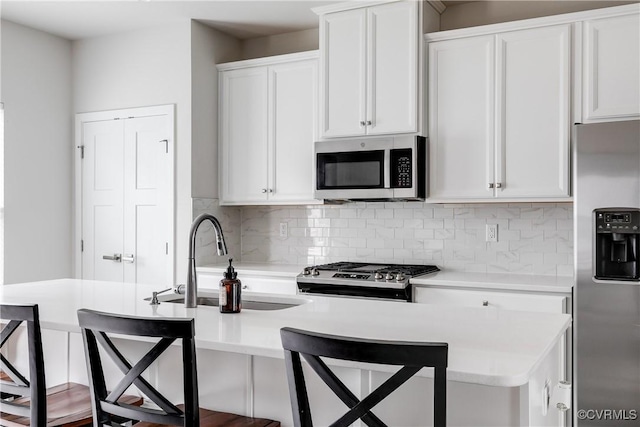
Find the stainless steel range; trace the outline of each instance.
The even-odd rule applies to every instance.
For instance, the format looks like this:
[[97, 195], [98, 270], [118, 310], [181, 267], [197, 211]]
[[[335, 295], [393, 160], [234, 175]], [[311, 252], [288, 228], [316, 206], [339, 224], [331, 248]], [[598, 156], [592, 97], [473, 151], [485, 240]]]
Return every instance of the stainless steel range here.
[[411, 287], [408, 282], [412, 278], [439, 271], [438, 267], [430, 265], [413, 265], [343, 262], [338, 262], [307, 267], [297, 277], [297, 282], [299, 293], [319, 294], [328, 295], [399, 300], [410, 302], [412, 298]]

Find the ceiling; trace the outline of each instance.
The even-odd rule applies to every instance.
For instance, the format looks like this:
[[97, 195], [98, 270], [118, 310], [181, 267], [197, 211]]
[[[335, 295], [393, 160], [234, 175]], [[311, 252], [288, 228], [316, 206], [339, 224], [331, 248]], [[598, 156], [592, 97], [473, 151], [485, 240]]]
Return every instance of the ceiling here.
[[41, 1], [19, 0], [0, 0], [0, 16], [4, 19], [53, 34], [71, 40], [76, 40], [136, 30], [141, 28], [164, 25], [191, 19], [195, 19], [240, 39], [246, 39], [314, 28], [318, 27], [318, 16], [310, 10], [315, 7], [335, 3], [339, 1], [295, 0], [274, 1], [264, 0], [198, 0], [194, 1], [130, 0], [125, 1], [113, 0], [72, 0], [68, 1], [50, 0]]

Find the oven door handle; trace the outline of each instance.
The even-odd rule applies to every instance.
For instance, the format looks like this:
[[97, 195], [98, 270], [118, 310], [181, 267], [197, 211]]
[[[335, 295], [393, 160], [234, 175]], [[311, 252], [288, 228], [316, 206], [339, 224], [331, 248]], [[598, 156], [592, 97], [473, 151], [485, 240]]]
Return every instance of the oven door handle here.
[[383, 172], [384, 188], [389, 190], [390, 186], [391, 164], [391, 160], [390, 149], [385, 149], [384, 151], [383, 168]]

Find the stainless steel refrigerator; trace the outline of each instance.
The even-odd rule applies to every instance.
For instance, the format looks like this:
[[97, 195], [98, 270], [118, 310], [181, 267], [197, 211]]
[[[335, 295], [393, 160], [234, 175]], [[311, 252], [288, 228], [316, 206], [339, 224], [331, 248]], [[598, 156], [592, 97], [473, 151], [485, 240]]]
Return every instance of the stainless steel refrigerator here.
[[574, 404], [574, 418], [578, 426], [640, 426], [640, 191], [640, 120], [575, 125], [573, 144], [574, 235], [576, 264], [573, 308], [574, 312], [574, 368], [573, 372]]

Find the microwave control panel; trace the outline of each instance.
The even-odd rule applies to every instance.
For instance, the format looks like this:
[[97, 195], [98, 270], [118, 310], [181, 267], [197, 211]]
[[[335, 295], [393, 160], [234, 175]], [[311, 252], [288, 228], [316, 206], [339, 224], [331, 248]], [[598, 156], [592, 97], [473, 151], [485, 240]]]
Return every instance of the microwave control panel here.
[[405, 149], [392, 149], [390, 152], [390, 157], [391, 163], [390, 167], [391, 177], [391, 188], [411, 188], [413, 183], [412, 182], [412, 149], [409, 148]]

